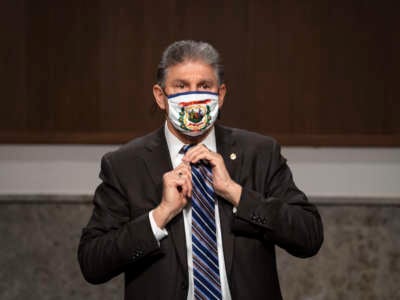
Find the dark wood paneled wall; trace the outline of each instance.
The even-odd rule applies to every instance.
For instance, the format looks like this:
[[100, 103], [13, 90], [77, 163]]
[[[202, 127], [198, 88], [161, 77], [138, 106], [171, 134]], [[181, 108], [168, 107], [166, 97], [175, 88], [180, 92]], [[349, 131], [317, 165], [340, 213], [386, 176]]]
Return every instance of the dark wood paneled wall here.
[[151, 87], [155, 80], [155, 70], [162, 51], [172, 40], [191, 39], [210, 41], [221, 53], [225, 64], [228, 89], [227, 100], [222, 112], [222, 123], [275, 136], [285, 145], [374, 146], [400, 146], [400, 103], [398, 87], [399, 51], [398, 1], [341, 0], [337, 1], [231, 1], [174, 1], [154, 0], [138, 1], [126, 0], [105, 1], [2, 0], [0, 4], [0, 143], [121, 143], [162, 125], [162, 114], [152, 111], [152, 98]]

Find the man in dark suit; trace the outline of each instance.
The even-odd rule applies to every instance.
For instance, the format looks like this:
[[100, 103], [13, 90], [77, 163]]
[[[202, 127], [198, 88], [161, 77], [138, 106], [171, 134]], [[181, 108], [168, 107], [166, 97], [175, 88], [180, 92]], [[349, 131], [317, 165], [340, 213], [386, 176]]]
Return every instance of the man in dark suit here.
[[[180, 41], [172, 44], [164, 51], [157, 73], [158, 83], [152, 88], [156, 103], [166, 114], [166, 124], [157, 131], [133, 140], [116, 151], [105, 155], [102, 160], [100, 177], [102, 181], [95, 193], [93, 214], [88, 224], [83, 230], [78, 252], [82, 272], [87, 281], [96, 284], [105, 282], [121, 273], [125, 273], [125, 299], [281, 299], [275, 259], [275, 244], [297, 257], [308, 257], [317, 253], [323, 241], [322, 223], [317, 209], [295, 185], [285, 159], [280, 155], [280, 147], [274, 139], [250, 132], [214, 124], [225, 97], [226, 89], [217, 51], [207, 43], [191, 41]], [[213, 201], [207, 212], [211, 218], [198, 211], [195, 203], [205, 197]], [[199, 227], [197, 219], [204, 223]]]

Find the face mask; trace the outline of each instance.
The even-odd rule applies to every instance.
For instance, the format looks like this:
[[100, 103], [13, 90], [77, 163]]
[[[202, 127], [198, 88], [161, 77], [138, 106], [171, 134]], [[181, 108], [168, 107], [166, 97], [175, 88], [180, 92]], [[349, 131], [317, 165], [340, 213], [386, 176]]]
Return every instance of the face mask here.
[[187, 92], [170, 95], [168, 97], [169, 114], [168, 117], [175, 128], [185, 134], [191, 136], [197, 136], [201, 134], [212, 126], [216, 120], [218, 115], [218, 94], [216, 93], [199, 91], [194, 91], [192, 92]]

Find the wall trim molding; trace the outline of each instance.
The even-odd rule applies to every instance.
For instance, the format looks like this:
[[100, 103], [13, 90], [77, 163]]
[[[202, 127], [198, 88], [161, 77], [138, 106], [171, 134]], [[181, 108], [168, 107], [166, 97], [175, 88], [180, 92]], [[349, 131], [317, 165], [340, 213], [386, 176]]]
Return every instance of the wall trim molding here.
[[[78, 132], [58, 131], [28, 131], [24, 130], [20, 131], [0, 131], [0, 144], [72, 144], [108, 145], [111, 144], [123, 144], [152, 130], [124, 130], [105, 132], [88, 132], [82, 131]], [[400, 147], [400, 133], [384, 134], [358, 134], [354, 133], [344, 134], [323, 134], [300, 133], [288, 134], [276, 132], [267, 132], [264, 130], [258, 130], [259, 133], [272, 136], [278, 140], [283, 146], [316, 146], [341, 147], [345, 146], [370, 147]]]
[[[91, 204], [93, 195], [87, 194], [13, 194], [0, 194], [0, 205], [9, 204], [87, 204]], [[362, 197], [340, 196], [309, 196], [309, 201], [319, 206], [400, 206], [400, 197]]]

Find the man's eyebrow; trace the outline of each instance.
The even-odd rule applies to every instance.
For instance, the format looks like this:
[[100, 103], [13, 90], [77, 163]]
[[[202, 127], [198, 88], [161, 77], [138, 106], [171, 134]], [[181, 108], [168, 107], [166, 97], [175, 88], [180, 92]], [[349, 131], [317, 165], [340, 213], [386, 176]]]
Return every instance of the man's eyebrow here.
[[172, 81], [172, 84], [182, 83], [186, 85], [190, 84], [185, 80], [181, 79], [176, 79]]
[[215, 82], [211, 79], [203, 79], [199, 81], [198, 84], [200, 85], [205, 83], [209, 85], [211, 85]]

